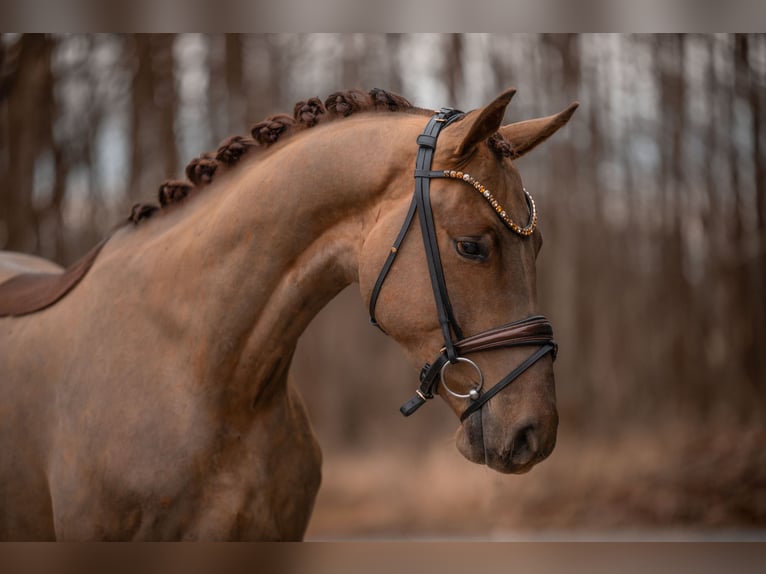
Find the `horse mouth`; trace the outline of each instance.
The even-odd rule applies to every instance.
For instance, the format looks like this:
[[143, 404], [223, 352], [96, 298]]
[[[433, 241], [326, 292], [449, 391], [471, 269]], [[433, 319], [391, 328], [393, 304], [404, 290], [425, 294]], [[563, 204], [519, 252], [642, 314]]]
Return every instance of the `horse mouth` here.
[[465, 458], [474, 463], [479, 464], [488, 464], [486, 449], [483, 440], [483, 431], [481, 421], [481, 410], [465, 419], [458, 429], [456, 437], [456, 445], [459, 451]]
[[505, 474], [524, 474], [528, 472], [537, 464], [549, 456], [554, 448], [540, 448], [533, 434], [523, 430], [516, 434], [510, 444], [500, 447], [488, 446], [485, 441], [486, 437], [483, 431], [482, 415], [480, 411], [468, 417], [459, 428], [456, 437], [456, 446], [463, 456], [470, 461], [478, 464], [482, 464], [498, 472]]

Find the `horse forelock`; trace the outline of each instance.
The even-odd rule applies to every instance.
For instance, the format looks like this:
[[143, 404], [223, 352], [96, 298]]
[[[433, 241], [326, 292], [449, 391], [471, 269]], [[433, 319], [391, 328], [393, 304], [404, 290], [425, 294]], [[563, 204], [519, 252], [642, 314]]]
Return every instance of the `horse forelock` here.
[[490, 136], [487, 141], [487, 145], [492, 152], [499, 157], [513, 158], [515, 154], [512, 144], [503, 138], [503, 137], [498, 131], [496, 133]]

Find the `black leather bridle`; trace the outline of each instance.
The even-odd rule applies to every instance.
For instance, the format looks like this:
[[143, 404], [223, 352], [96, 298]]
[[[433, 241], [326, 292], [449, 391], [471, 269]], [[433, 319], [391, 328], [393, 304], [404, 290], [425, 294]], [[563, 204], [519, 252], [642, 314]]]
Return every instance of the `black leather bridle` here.
[[[416, 214], [418, 215], [438, 317], [444, 341], [444, 346], [434, 361], [423, 366], [420, 373], [420, 384], [414, 397], [399, 408], [404, 416], [410, 416], [429, 399], [433, 398], [435, 389], [439, 382], [453, 395], [470, 399], [471, 403], [460, 416], [461, 422], [474, 413], [480, 410], [483, 405], [517, 378], [536, 362], [550, 352], [555, 360], [557, 347], [550, 322], [541, 315], [532, 316], [465, 338], [455, 318], [448, 294], [438, 246], [430, 197], [430, 180], [434, 178], [447, 178], [450, 172], [431, 170], [432, 163], [439, 132], [464, 115], [461, 111], [449, 108], [443, 108], [431, 117], [422, 134], [417, 138], [418, 148], [415, 170], [415, 189], [407, 215], [372, 290], [369, 307], [371, 324], [380, 327], [375, 318], [375, 308], [381, 289]], [[540, 347], [487, 392], [482, 392], [483, 376], [479, 367], [463, 355], [488, 349], [531, 345]], [[478, 386], [465, 395], [458, 394], [448, 388], [444, 379], [444, 371], [448, 366], [459, 362], [468, 362], [479, 372], [480, 380]]]

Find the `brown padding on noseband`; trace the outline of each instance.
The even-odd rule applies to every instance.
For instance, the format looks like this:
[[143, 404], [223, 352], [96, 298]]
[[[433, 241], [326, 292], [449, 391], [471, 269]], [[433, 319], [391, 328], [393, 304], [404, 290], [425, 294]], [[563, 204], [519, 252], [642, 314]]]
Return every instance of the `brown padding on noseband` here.
[[11, 277], [0, 285], [0, 317], [25, 315], [42, 310], [56, 303], [74, 288], [86, 274], [110, 236], [108, 236], [96, 246], [81, 259], [61, 273], [25, 273]]
[[457, 350], [462, 354], [512, 346], [553, 344], [553, 331], [551, 323], [543, 316], [537, 315], [510, 324], [485, 331], [464, 339], [456, 343]]

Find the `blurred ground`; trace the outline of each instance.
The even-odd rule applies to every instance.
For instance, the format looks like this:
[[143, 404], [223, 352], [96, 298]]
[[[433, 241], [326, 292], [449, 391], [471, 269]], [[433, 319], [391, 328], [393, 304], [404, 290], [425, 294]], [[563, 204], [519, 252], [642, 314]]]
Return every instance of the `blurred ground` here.
[[405, 444], [379, 444], [360, 450], [325, 449], [323, 484], [307, 534], [307, 540], [428, 538], [506, 539], [514, 533], [545, 537], [546, 533], [569, 532], [562, 537], [577, 538], [579, 532], [623, 532], [660, 531], [691, 532], [714, 538], [717, 532], [763, 532], [766, 514], [766, 429], [730, 421], [717, 421], [703, 428], [667, 423], [650, 428], [625, 430], [617, 435], [583, 436], [562, 425], [553, 455], [524, 476], [503, 475], [464, 460], [446, 435], [426, 437], [422, 451]]

